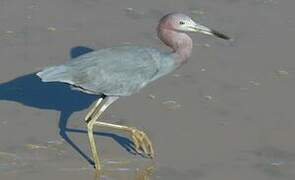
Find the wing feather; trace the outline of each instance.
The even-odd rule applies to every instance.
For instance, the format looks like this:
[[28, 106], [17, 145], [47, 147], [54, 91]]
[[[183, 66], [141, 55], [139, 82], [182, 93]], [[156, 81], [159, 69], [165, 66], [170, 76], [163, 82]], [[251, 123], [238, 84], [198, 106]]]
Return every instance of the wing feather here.
[[154, 53], [159, 51], [153, 49], [128, 46], [121, 47], [104, 49], [83, 55], [63, 65], [55, 66], [47, 68], [37, 74], [42, 80], [47, 82], [52, 81], [56, 81], [68, 83], [82, 88], [89, 91], [91, 93], [118, 96], [126, 96], [138, 91], [157, 75], [159, 66], [157, 61], [153, 58]]

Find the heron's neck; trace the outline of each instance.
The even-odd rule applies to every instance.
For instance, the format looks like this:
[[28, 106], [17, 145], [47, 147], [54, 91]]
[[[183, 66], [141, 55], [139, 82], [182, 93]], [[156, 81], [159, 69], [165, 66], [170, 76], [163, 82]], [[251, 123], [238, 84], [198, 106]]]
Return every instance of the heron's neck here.
[[190, 57], [193, 45], [192, 39], [186, 34], [181, 32], [173, 31], [175, 30], [165, 29], [161, 29], [158, 31], [158, 35], [159, 37], [165, 44], [173, 49], [173, 52], [176, 57], [176, 63], [182, 64], [186, 62], [189, 57]]

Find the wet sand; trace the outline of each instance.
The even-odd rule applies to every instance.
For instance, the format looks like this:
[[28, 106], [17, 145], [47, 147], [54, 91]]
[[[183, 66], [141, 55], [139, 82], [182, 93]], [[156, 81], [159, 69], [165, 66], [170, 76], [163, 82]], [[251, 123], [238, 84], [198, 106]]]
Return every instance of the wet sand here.
[[191, 34], [195, 44], [192, 56], [187, 64], [172, 74], [153, 83], [136, 95], [119, 99], [103, 116], [106, 121], [138, 127], [146, 131], [154, 143], [156, 154], [155, 162], [133, 154], [127, 134], [105, 129], [97, 129], [96, 140], [102, 161], [103, 169], [102, 179], [116, 179], [185, 180], [208, 179], [229, 180], [234, 179], [245, 180], [254, 179], [265, 180], [274, 179], [290, 180], [295, 178], [295, 145], [294, 141], [295, 73], [294, 48], [295, 36], [295, 1], [291, 0], [197, 0], [152, 0], [148, 1], [124, 0], [48, 0], [1, 0], [0, 5], [0, 115], [0, 179], [10, 180], [17, 179], [27, 180], [40, 179], [65, 179], [69, 180], [94, 179], [94, 173], [91, 162], [87, 136], [83, 119], [95, 97], [72, 91], [64, 85], [42, 83], [32, 73], [50, 65], [65, 63], [79, 46], [97, 49], [127, 43], [141, 44], [166, 49], [156, 37], [155, 30], [158, 19], [167, 12], [180, 11], [191, 15], [197, 20], [234, 38], [232, 43], [197, 34]]

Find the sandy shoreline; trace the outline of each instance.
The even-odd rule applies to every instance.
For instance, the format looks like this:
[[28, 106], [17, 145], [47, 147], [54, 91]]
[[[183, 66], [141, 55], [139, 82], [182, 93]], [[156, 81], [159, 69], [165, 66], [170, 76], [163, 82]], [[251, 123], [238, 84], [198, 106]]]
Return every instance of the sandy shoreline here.
[[[72, 47], [82, 46], [97, 49], [125, 43], [133, 43], [164, 48], [156, 38], [155, 29], [157, 21], [162, 14], [173, 11], [185, 12], [212, 28], [220, 30], [235, 39], [232, 44], [201, 35], [192, 34], [195, 45], [190, 61], [176, 72], [152, 84], [137, 94], [119, 100], [104, 115], [107, 121], [134, 126], [145, 130], [153, 141], [156, 152], [156, 158], [151, 180], [172, 180], [253, 179], [265, 180], [274, 179], [290, 180], [295, 178], [295, 144], [293, 140], [295, 126], [294, 115], [295, 99], [294, 92], [295, 88], [294, 33], [295, 27], [294, 12], [295, 0], [278, 1], [247, 0], [195, 1], [156, 0], [148, 1], [122, 0], [101, 0], [66, 0], [40, 1], [30, 0], [5, 0], [0, 2], [0, 115], [0, 179], [10, 180], [17, 179], [27, 180], [44, 179], [94, 179], [93, 170], [88, 158], [90, 154], [83, 119], [89, 105], [94, 101], [95, 97], [72, 91], [67, 86], [42, 84], [33, 73], [44, 67], [65, 62], [70, 56]], [[132, 155], [120, 142], [128, 142], [128, 135], [98, 128], [96, 139], [105, 170], [102, 179], [139, 179], [150, 173], [150, 161], [139, 156]]]

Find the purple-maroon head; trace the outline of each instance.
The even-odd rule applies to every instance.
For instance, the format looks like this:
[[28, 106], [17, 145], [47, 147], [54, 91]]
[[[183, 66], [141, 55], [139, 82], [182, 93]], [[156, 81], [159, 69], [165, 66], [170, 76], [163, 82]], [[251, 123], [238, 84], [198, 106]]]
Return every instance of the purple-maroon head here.
[[157, 29], [159, 38], [168, 46], [172, 48], [176, 58], [178, 64], [182, 64], [190, 57], [193, 45], [192, 39], [185, 32], [199, 32], [205, 34], [215, 36], [227, 40], [231, 39], [225, 35], [193, 21], [190, 17], [184, 14], [180, 13], [171, 13], [164, 16], [160, 21]]
[[170, 13], [161, 18], [161, 19], [158, 26], [158, 31], [166, 29], [166, 30], [170, 30], [180, 32], [199, 32], [204, 34], [211, 35], [227, 40], [231, 39], [230, 38], [223, 34], [209, 28], [193, 21], [190, 17], [184, 14], [180, 13]]

